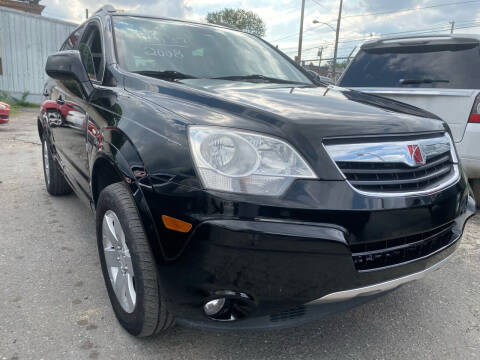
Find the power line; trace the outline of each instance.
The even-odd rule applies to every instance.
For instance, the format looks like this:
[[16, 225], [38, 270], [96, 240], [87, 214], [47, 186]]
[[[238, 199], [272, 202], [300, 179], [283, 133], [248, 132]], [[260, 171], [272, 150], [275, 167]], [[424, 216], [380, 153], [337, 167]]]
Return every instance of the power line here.
[[[342, 19], [346, 19], [358, 17], [381, 15], [408, 12], [441, 7], [467, 4], [478, 3], [480, 4], [480, 0], [469, 0], [471, 1], [466, 1], [447, 3], [438, 4], [434, 4], [427, 6], [422, 7], [410, 8], [398, 10], [386, 11], [358, 14], [348, 15], [342, 16]], [[297, 33], [288, 35], [282, 38], [272, 40], [272, 42], [278, 41], [292, 36], [298, 36], [298, 31]], [[320, 6], [329, 11], [326, 7], [322, 5], [315, 0], [311, 0], [316, 4]], [[313, 30], [314, 28], [308, 29], [304, 32]]]
[[326, 8], [326, 7], [315, 0], [310, 0], [312, 1], [316, 4], [321, 7], [327, 11], [331, 11], [330, 9]]
[[415, 11], [426, 9], [436, 8], [441, 7], [447, 6], [460, 5], [472, 3], [480, 3], [480, 1], [478, 0], [469, 0], [471, 1], [466, 1], [450, 3], [437, 4], [421, 7], [410, 8], [398, 10], [387, 11], [368, 13], [360, 14], [348, 15], [341, 17], [343, 18], [347, 18], [360, 17], [369, 16], [380, 15], [397, 13]]
[[[308, 62], [318, 61], [318, 57], [317, 59], [309, 59], [303, 60], [301, 61]], [[337, 60], [341, 59], [341, 60], [350, 58], [348, 56], [348, 55], [341, 57], [337, 57]], [[333, 60], [334, 58], [332, 57], [330, 58], [322, 58], [322, 62], [325, 61]]]
[[[457, 29], [463, 29], [480, 28], [480, 25], [472, 25], [470, 26], [459, 26], [455, 28]], [[423, 31], [420, 33], [417, 34], [419, 35], [425, 34], [433, 32], [437, 32], [440, 30], [432, 30], [428, 31]], [[315, 47], [304, 49], [304, 51], [307, 51], [312, 50], [317, 48], [319, 46], [315, 46]], [[444, 28], [440, 31], [448, 31], [450, 30], [450, 26]], [[363, 39], [351, 40], [352, 41], [357, 41], [370, 39], [372, 38], [367, 38]], [[292, 51], [283, 51], [287, 53]], [[311, 60], [304, 60], [307, 61], [313, 61]], [[476, 24], [479, 24], [479, 22], [476, 22]], [[319, 59], [315, 59], [316, 62]]]
[[[381, 34], [376, 35], [375, 37], [382, 37], [391, 35], [414, 34], [422, 34], [431, 32], [440, 31], [450, 30], [450, 26], [439, 26], [418, 30], [414, 30], [398, 32], [394, 32]], [[362, 41], [367, 40], [375, 38], [370, 36], [366, 37], [354, 39], [341, 39], [338, 43], [348, 43]], [[456, 26], [456, 29], [471, 28], [470, 26], [466, 27], [464, 25], [471, 24], [478, 24], [480, 21], [472, 20], [465, 20], [461, 22], [461, 24], [464, 27]], [[325, 44], [332, 45], [334, 42], [325, 42], [322, 44], [318, 45], [308, 48], [304, 49], [304, 51], [312, 50], [321, 46], [325, 46]], [[289, 50], [294, 48], [287, 48], [283, 50]], [[460, 24], [458, 21], [456, 24]], [[477, 27], [476, 25], [471, 27]]]
[[[376, 38], [391, 35], [413, 34], [411, 35], [419, 34], [419, 35], [427, 33], [450, 30], [450, 26], [446, 26], [446, 27], [439, 28], [441, 27], [421, 30], [409, 31], [402, 32], [388, 33], [375, 35], [375, 39]], [[339, 43], [347, 43], [360, 41], [367, 40], [374, 38], [374, 37], [366, 37], [362, 38], [346, 40], [339, 41]], [[456, 27], [456, 29], [475, 28], [479, 26], [465, 26], [463, 27]], [[473, 21], [472, 24], [479, 24], [480, 22], [478, 21]], [[464, 24], [465, 25], [469, 23]]]
[[[310, 0], [312, 1], [317, 5], [321, 7], [325, 10], [329, 12], [333, 10], [329, 9], [323, 5], [321, 4], [316, 0]], [[334, 19], [330, 20], [330, 22], [334, 22], [338, 19], [337, 18], [333, 18]], [[345, 16], [342, 16], [342, 20], [349, 21], [347, 20], [346, 20]], [[327, 22], [328, 24], [328, 21]]]
[[[299, 32], [295, 32], [297, 33], [294, 33], [287, 35], [283, 37], [272, 40], [271, 41], [272, 43], [277, 41], [285, 39], [290, 37], [297, 36], [298, 36]], [[304, 33], [310, 31], [314, 29], [314, 27], [310, 27], [312, 28], [308, 28], [303, 31]]]
[[[299, 32], [294, 32], [296, 33], [292, 33], [279, 38], [274, 39], [269, 42], [273, 42], [272, 43], [291, 37], [298, 36], [299, 34]], [[318, 27], [314, 26], [312, 28], [312, 26], [308, 28], [307, 28], [302, 32], [305, 34], [307, 32], [318, 29]], [[328, 9], [323, 5], [322, 5], [315, 0], [312, 0], [315, 4], [321, 7], [327, 11], [331, 11]], [[336, 17], [334, 20], [336, 21]]]
[[[480, 28], [480, 25], [474, 25], [470, 26], [461, 26], [455, 28], [457, 29], [465, 29], [476, 28]], [[423, 31], [419, 33], [415, 34], [418, 35], [426, 34], [434, 32], [438, 32], [440, 30], [431, 30], [429, 31]], [[374, 38], [367, 38], [359, 39], [346, 41], [343, 43], [349, 42], [360, 41], [372, 39]], [[313, 50], [319, 47], [317, 46], [309, 48], [302, 50], [306, 52]], [[446, 27], [442, 29], [441, 30], [442, 31], [449, 31], [451, 27]], [[288, 53], [287, 54], [292, 52], [292, 50], [281, 50], [286, 53]]]

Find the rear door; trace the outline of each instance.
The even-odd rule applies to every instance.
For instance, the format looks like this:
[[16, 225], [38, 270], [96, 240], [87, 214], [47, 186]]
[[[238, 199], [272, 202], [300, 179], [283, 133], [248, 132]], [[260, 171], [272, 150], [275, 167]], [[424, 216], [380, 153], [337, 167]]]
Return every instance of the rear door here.
[[478, 41], [474, 39], [437, 38], [426, 38], [415, 43], [412, 39], [405, 40], [385, 41], [372, 46], [367, 45], [362, 48], [339, 81], [340, 86], [347, 87], [404, 102], [426, 110], [435, 114], [447, 122], [451, 128], [455, 142], [460, 142], [463, 137], [470, 113], [476, 98], [480, 92], [480, 49]]

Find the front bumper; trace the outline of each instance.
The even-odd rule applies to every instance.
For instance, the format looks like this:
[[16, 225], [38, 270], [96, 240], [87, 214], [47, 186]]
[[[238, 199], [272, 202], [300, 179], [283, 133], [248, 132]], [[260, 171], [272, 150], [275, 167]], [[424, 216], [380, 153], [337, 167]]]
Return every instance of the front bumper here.
[[226, 323], [200, 320], [202, 321], [181, 318], [176, 320], [179, 324], [191, 327], [215, 330], [255, 330], [278, 329], [297, 326], [313, 321], [332, 314], [344, 311], [363, 304], [387, 293], [409, 282], [421, 279], [442, 267], [454, 254], [450, 253], [446, 257], [438, 262], [422, 271], [391, 280], [358, 288], [331, 293], [303, 305], [297, 306], [290, 309], [264, 316], [250, 318], [234, 323]]
[[[408, 281], [415, 280], [438, 266], [455, 251], [467, 220], [475, 212], [475, 204], [463, 176], [459, 183], [436, 194], [414, 198], [384, 199], [368, 199], [349, 191], [344, 181], [329, 185], [332, 195], [330, 203], [321, 204], [325, 209], [308, 210], [290, 207], [289, 211], [263, 205], [244, 205], [232, 200], [233, 195], [226, 200], [208, 194], [207, 198], [194, 206], [186, 200], [174, 204], [189, 204], [193, 220], [202, 209], [201, 217], [207, 217], [197, 224], [176, 257], [160, 265], [159, 271], [170, 311], [176, 315], [178, 322], [191, 326], [218, 329], [256, 329], [294, 326], [363, 303]], [[448, 222], [453, 224], [453, 236], [448, 245], [431, 254], [400, 265], [390, 266], [372, 271], [358, 271], [352, 259], [351, 246], [362, 242], [420, 232], [440, 226]], [[216, 322], [206, 317], [202, 311], [204, 303], [214, 295], [226, 291], [248, 294], [254, 303], [253, 311], [244, 319], [232, 322]], [[325, 186], [325, 182], [296, 184], [310, 195], [300, 201], [308, 206], [308, 201], [315, 202], [315, 194], [323, 193], [308, 186]], [[235, 218], [211, 219], [211, 215], [205, 215], [206, 203], [211, 209], [236, 212]], [[198, 201], [205, 193], [199, 192], [189, 195]], [[185, 209], [176, 210], [184, 214], [189, 212]], [[282, 199], [291, 205], [293, 201]], [[313, 223], [312, 218], [320, 220]]]
[[[10, 109], [9, 105], [4, 103], [0, 103], [0, 124], [5, 124], [9, 122]], [[5, 107], [7, 108], [4, 108]]]
[[[407, 280], [413, 279], [412, 274], [421, 274], [445, 259], [455, 251], [467, 220], [475, 211], [475, 202], [462, 169], [459, 165], [460, 178], [456, 183], [432, 193], [386, 197], [362, 194], [343, 180], [296, 180], [282, 197], [254, 196], [208, 191], [174, 181], [143, 187], [145, 206], [151, 215], [152, 225], [144, 222], [147, 229], [154, 224], [158, 238], [148, 237], [157, 260], [159, 277], [168, 309], [180, 323], [203, 327], [235, 329], [265, 328], [290, 326], [362, 303], [379, 294], [371, 288], [388, 291]], [[452, 234], [445, 243], [424, 255], [395, 264], [368, 269], [360, 268], [357, 255], [369, 250], [371, 244], [407, 238], [409, 244], [418, 235], [428, 234], [447, 225]], [[231, 322], [219, 322], [209, 319], [204, 313], [204, 305], [221, 294], [245, 294], [250, 301], [245, 318]], [[163, 214], [191, 223], [193, 230], [185, 234], [166, 229], [161, 220]]]
[[0, 111], [0, 124], [5, 124], [9, 122], [9, 113], [8, 113], [4, 111]]

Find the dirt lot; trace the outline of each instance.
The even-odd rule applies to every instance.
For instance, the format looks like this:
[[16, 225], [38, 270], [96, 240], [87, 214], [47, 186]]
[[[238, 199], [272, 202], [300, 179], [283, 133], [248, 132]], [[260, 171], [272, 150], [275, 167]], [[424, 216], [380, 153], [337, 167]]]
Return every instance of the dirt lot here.
[[412, 283], [361, 307], [294, 329], [266, 332], [247, 332], [217, 333], [177, 327], [156, 339], [136, 339], [127, 334], [117, 323], [107, 297], [98, 261], [92, 213], [74, 195], [55, 198], [47, 195], [44, 185], [41, 158], [41, 149], [35, 126], [36, 109], [25, 111], [13, 117], [7, 126], [0, 127], [0, 271], [2, 282], [0, 289], [0, 359], [202, 359], [480, 359], [480, 216], [475, 217], [468, 225], [459, 250], [446, 266], [422, 280]]

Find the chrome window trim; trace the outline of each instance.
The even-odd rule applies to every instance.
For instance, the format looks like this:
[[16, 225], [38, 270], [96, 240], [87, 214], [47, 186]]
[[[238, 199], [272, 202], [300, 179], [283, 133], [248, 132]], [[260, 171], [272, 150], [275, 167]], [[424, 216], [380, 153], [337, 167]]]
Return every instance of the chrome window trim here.
[[[332, 159], [335, 166], [349, 186], [356, 192], [363, 195], [371, 197], [394, 197], [417, 196], [431, 195], [447, 188], [457, 183], [460, 178], [460, 172], [458, 162], [458, 157], [451, 137], [446, 132], [443, 136], [432, 138], [403, 141], [365, 142], [353, 142], [345, 144], [323, 145], [326, 151]], [[413, 144], [422, 144], [426, 158], [439, 155], [448, 152], [443, 146], [448, 143], [453, 165], [453, 173], [441, 183], [431, 187], [421, 190], [415, 190], [403, 192], [378, 192], [361, 190], [352, 185], [338, 165], [336, 161], [361, 162], [369, 163], [378, 162], [379, 157], [383, 162], [394, 163], [399, 163], [408, 165], [415, 169], [415, 164], [410, 161], [410, 154], [408, 153], [407, 146]], [[366, 153], [362, 152], [361, 159], [351, 158], [356, 151], [370, 149]], [[394, 150], [393, 155], [386, 150]]]

